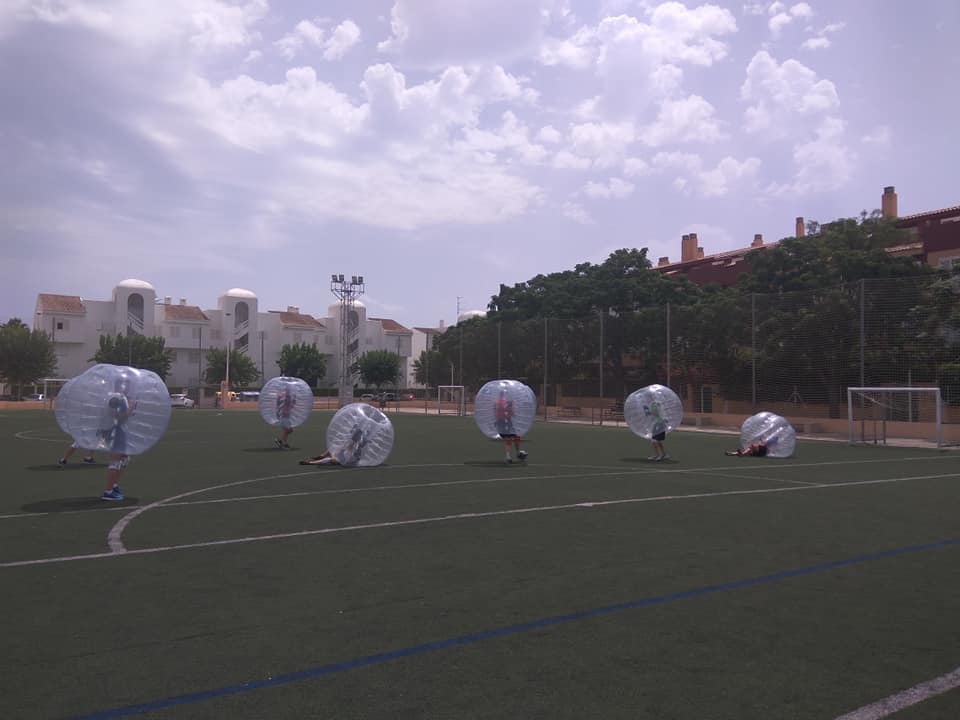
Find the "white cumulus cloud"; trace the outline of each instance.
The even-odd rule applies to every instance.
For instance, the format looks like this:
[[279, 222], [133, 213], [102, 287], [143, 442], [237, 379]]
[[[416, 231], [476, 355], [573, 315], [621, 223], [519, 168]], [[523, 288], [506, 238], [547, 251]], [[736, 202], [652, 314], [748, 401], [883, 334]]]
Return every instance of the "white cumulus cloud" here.
[[614, 177], [609, 179], [607, 183], [600, 183], [592, 181], [587, 182], [581, 191], [588, 197], [600, 199], [619, 199], [627, 197], [632, 194], [635, 188], [634, 184], [619, 178]]

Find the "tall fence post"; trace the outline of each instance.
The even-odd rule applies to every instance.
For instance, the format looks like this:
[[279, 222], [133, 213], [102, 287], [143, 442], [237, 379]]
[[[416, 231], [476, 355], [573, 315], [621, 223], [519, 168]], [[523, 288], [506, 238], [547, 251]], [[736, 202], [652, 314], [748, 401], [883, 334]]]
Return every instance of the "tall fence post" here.
[[502, 321], [498, 320], [497, 325], [497, 378], [503, 378], [501, 367], [501, 335]]
[[757, 362], [756, 341], [757, 326], [756, 321], [756, 293], [751, 293], [751, 375], [752, 373], [751, 386], [752, 407], [755, 411], [757, 402], [756, 397], [756, 366]]
[[865, 388], [865, 279], [859, 280], [860, 288], [860, 386]]
[[668, 387], [672, 387], [671, 358], [671, 335], [670, 331], [671, 321], [671, 305], [669, 301], [666, 304], [666, 384]]
[[543, 368], [544, 372], [543, 377], [543, 398], [544, 420], [547, 420], [548, 416], [547, 412], [548, 398], [547, 394], [548, 382], [548, 318], [544, 317], [544, 353]]
[[603, 410], [604, 388], [604, 316], [605, 312], [602, 308], [599, 313], [600, 317], [600, 343], [599, 368], [600, 424], [603, 425]]

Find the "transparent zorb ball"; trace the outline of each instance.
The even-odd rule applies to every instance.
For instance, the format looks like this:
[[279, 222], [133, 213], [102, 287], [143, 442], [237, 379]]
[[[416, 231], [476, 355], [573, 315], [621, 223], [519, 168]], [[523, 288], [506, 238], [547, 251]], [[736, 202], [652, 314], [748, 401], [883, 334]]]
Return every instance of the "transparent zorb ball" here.
[[506, 436], [525, 437], [533, 424], [536, 415], [537, 401], [533, 390], [523, 383], [515, 380], [502, 379], [488, 382], [478, 392], [474, 401], [474, 419], [481, 432], [489, 438], [494, 439]]
[[394, 429], [388, 417], [378, 409], [366, 403], [351, 403], [339, 409], [332, 418], [326, 432], [327, 449], [339, 464], [347, 466], [376, 466], [384, 463], [392, 450], [394, 439]]
[[751, 416], [744, 421], [741, 428], [741, 449], [753, 444], [766, 443], [767, 457], [782, 458], [791, 457], [794, 453], [796, 445], [796, 431], [784, 417], [771, 412], [763, 411]]
[[683, 416], [682, 402], [677, 394], [666, 386], [654, 384], [630, 393], [624, 404], [624, 416], [630, 430], [640, 437], [651, 439], [658, 434], [671, 432], [681, 424]]

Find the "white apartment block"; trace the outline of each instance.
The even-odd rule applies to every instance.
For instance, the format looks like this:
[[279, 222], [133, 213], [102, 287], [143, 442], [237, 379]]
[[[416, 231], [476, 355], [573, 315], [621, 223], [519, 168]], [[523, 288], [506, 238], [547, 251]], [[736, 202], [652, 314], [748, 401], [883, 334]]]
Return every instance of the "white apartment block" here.
[[[285, 310], [260, 310], [256, 293], [240, 288], [229, 289], [218, 297], [216, 308], [205, 310], [187, 303], [185, 297], [174, 303], [171, 297], [158, 297], [153, 285], [142, 280], [130, 279], [116, 284], [110, 300], [91, 300], [73, 295], [42, 293], [37, 298], [33, 327], [45, 331], [51, 336], [58, 359], [58, 377], [72, 378], [93, 364], [91, 359], [99, 347], [99, 338], [104, 335], [131, 334], [164, 337], [166, 349], [173, 351], [173, 361], [166, 383], [172, 390], [197, 386], [206, 368], [206, 350], [230, 346], [249, 356], [260, 370], [264, 381], [280, 374], [278, 362], [284, 344], [306, 343], [314, 345], [327, 359], [327, 374], [321, 385], [334, 385], [339, 375], [340, 304], [329, 305], [327, 317], [317, 318], [291, 305]], [[355, 317], [349, 320], [359, 329], [359, 351], [382, 350], [398, 353], [401, 359], [401, 382], [411, 376], [414, 333], [393, 320], [382, 318], [367, 318], [364, 305], [357, 301], [354, 306]]]

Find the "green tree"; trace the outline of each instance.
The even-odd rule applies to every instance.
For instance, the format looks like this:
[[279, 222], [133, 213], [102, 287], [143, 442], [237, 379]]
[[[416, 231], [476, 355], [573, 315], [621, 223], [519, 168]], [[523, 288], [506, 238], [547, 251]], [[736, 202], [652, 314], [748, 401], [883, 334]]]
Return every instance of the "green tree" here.
[[172, 363], [172, 351], [165, 349], [165, 340], [161, 337], [148, 337], [134, 334], [130, 335], [118, 335], [114, 336], [104, 335], [99, 338], [99, 348], [90, 360], [94, 362], [133, 367], [154, 372], [162, 379], [166, 378]]
[[846, 218], [822, 225], [815, 225], [816, 234], [800, 238], [785, 238], [774, 246], [751, 251], [745, 256], [751, 267], [751, 272], [741, 274], [737, 288], [744, 293], [780, 293], [832, 287], [865, 279], [928, 276], [936, 273], [933, 269], [910, 258], [891, 256], [885, 248], [910, 242], [908, 233], [896, 227], [894, 222], [864, 213], [858, 218]]
[[434, 387], [438, 385], [445, 384], [443, 380], [443, 370], [445, 365], [444, 359], [440, 352], [433, 350], [423, 350], [418, 359], [414, 360], [413, 366], [414, 370], [414, 378], [417, 383], [429, 387]]
[[316, 387], [319, 380], [326, 375], [326, 356], [320, 353], [316, 346], [312, 344], [302, 343], [292, 345], [286, 344], [282, 347], [278, 363], [282, 374], [286, 376], [300, 378], [312, 387]]
[[[757, 292], [757, 378], [767, 397], [785, 399], [794, 391], [809, 401], [828, 402], [833, 416], [842, 410], [847, 386], [861, 384], [861, 368], [865, 383], [871, 384], [870, 367], [889, 376], [875, 378], [873, 382], [890, 382], [889, 369], [904, 356], [902, 349], [916, 344], [917, 314], [910, 310], [923, 302], [924, 288], [937, 272], [909, 258], [892, 256], [885, 248], [908, 242], [908, 234], [877, 214], [863, 214], [858, 218], [847, 218], [812, 227], [814, 234], [801, 238], [786, 238], [775, 246], [750, 252], [747, 257], [753, 271], [741, 275], [737, 288], [744, 299]], [[896, 302], [889, 302], [890, 293], [872, 292], [873, 283], [895, 286]], [[865, 318], [883, 317], [882, 328], [861, 327], [861, 317]], [[861, 331], [867, 341], [861, 347]]]
[[357, 368], [364, 383], [375, 386], [379, 390], [383, 384], [396, 383], [400, 376], [400, 355], [386, 350], [373, 350], [362, 355], [357, 364]]
[[[233, 348], [230, 352], [230, 388], [247, 387], [256, 382], [260, 375], [259, 370], [251, 358]], [[226, 350], [222, 348], [210, 348], [205, 355], [207, 364], [204, 375], [204, 381], [209, 385], [218, 385], [225, 379], [226, 369]]]
[[40, 330], [31, 330], [18, 318], [12, 318], [0, 327], [0, 377], [7, 383], [17, 388], [17, 398], [21, 397], [23, 385], [33, 383], [41, 378], [53, 375], [57, 367], [57, 361], [52, 342], [47, 334]]

